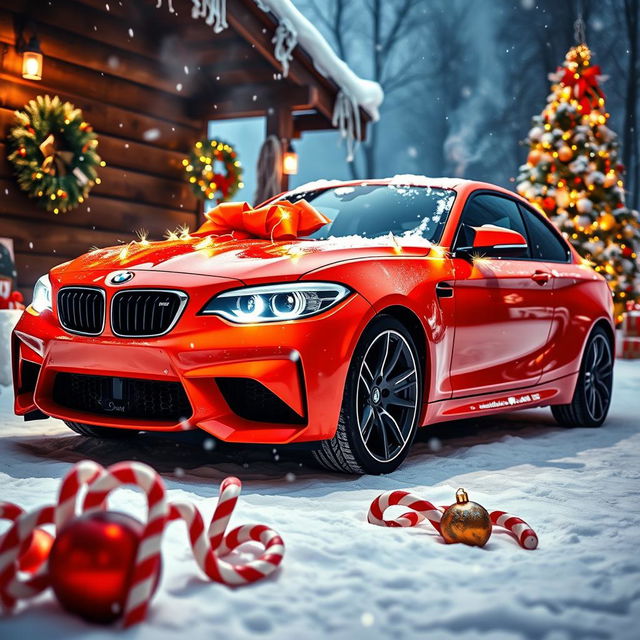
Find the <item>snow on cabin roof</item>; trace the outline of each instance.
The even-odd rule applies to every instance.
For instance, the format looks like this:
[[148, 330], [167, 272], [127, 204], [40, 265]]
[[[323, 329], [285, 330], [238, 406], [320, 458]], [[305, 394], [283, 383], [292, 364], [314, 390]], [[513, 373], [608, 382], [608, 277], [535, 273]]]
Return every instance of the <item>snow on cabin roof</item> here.
[[353, 71], [344, 61], [340, 59], [316, 27], [296, 8], [291, 0], [254, 0], [259, 7], [274, 14], [280, 23], [280, 27], [292, 30], [297, 41], [310, 56], [317, 70], [323, 75], [331, 79], [351, 98], [370, 115], [374, 121], [379, 119], [379, 109], [384, 97], [383, 90], [378, 83], [360, 78]]
[[[284, 77], [288, 72], [289, 64], [292, 59], [295, 47], [299, 44], [310, 57], [316, 69], [322, 75], [336, 83], [339, 89], [333, 113], [332, 122], [340, 131], [347, 144], [348, 160], [353, 160], [356, 145], [361, 136], [361, 128], [359, 108], [361, 108], [376, 122], [379, 118], [379, 108], [384, 98], [382, 87], [376, 82], [360, 78], [335, 52], [316, 27], [296, 8], [291, 0], [252, 0], [262, 11], [272, 14], [279, 23], [272, 41], [274, 45], [274, 56], [282, 66]], [[228, 27], [226, 16], [226, 0], [192, 0], [193, 5], [191, 14], [194, 19], [204, 19], [212, 28], [215, 33], [219, 33]], [[172, 0], [167, 0], [169, 11], [174, 12]], [[157, 0], [157, 7], [161, 7], [164, 0]]]

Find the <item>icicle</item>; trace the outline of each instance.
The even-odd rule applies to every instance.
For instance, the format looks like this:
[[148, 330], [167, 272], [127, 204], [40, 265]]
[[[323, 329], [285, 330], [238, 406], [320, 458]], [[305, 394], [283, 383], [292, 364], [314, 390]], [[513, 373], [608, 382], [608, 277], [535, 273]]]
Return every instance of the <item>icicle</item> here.
[[[173, 6], [173, 0], [167, 0], [167, 5], [170, 13], [174, 13], [175, 12]], [[157, 0], [156, 8], [160, 8], [162, 5], [162, 1], [164, 0]]]
[[279, 23], [272, 41], [274, 44], [274, 54], [276, 59], [281, 63], [284, 77], [288, 76], [289, 67], [289, 63], [293, 56], [292, 53], [297, 44], [297, 33], [293, 25], [290, 20], [284, 18]]
[[192, 17], [195, 19], [205, 17], [205, 21], [208, 25], [213, 26], [214, 33], [219, 33], [228, 27], [226, 16], [226, 0], [193, 0]]
[[361, 135], [361, 123], [359, 107], [355, 99], [341, 90], [337, 96], [332, 119], [333, 126], [338, 128], [342, 137], [345, 141], [347, 150], [347, 161], [352, 163]]

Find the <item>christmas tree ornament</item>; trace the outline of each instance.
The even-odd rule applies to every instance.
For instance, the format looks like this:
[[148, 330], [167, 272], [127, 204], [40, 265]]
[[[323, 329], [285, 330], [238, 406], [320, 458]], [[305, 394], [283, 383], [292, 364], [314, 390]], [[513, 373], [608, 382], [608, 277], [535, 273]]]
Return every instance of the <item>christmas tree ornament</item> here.
[[540, 162], [542, 155], [542, 151], [538, 149], [532, 149], [529, 153], [527, 158], [527, 162], [532, 166], [536, 166]]
[[482, 506], [469, 500], [466, 492], [461, 488], [456, 493], [456, 503], [447, 508], [441, 517], [441, 534], [447, 543], [462, 543], [472, 546], [484, 546], [491, 535], [492, 526], [489, 514]]
[[[143, 621], [156, 588], [160, 569], [162, 536], [168, 522], [180, 519], [187, 524], [190, 541], [196, 563], [209, 579], [230, 586], [240, 586], [262, 580], [278, 569], [284, 555], [284, 545], [279, 535], [265, 525], [245, 525], [226, 532], [240, 493], [241, 483], [237, 478], [227, 478], [221, 483], [218, 502], [208, 528], [196, 506], [187, 502], [168, 502], [162, 480], [152, 468], [138, 462], [123, 462], [105, 468], [89, 460], [76, 464], [62, 481], [57, 503], [26, 512], [16, 505], [0, 502], [0, 517], [14, 521], [0, 541], [0, 601], [4, 611], [11, 611], [19, 601], [33, 598], [50, 586], [67, 609], [94, 621], [108, 621], [121, 616], [125, 628]], [[147, 520], [141, 524], [128, 516], [106, 511], [108, 494], [125, 485], [137, 486], [145, 493], [148, 507]], [[33, 574], [20, 572], [20, 562], [28, 547], [34, 531], [48, 524], [54, 524], [58, 535], [46, 562]], [[247, 541], [263, 546], [263, 552], [244, 563], [236, 564], [227, 557]]]
[[[140, 542], [143, 538], [144, 528], [140, 522], [129, 516], [118, 512], [98, 511], [84, 514], [70, 521], [58, 533], [50, 553], [48, 570], [51, 586], [58, 600], [65, 609], [93, 622], [108, 623], [117, 619], [123, 611]], [[159, 571], [155, 583], [157, 587]]]
[[564, 144], [558, 151], [558, 159], [565, 163], [570, 161], [573, 157], [573, 153], [570, 147]]
[[[444, 537], [442, 520], [445, 513], [452, 508], [465, 508], [465, 503], [475, 505], [475, 503], [469, 503], [463, 490], [459, 490], [456, 495], [466, 501], [461, 503], [457, 501], [453, 506], [439, 507], [428, 501], [421, 498], [410, 492], [400, 490], [385, 492], [374, 499], [370, 506], [367, 518], [368, 522], [377, 526], [392, 527], [414, 527], [427, 520], [439, 534]], [[528, 550], [535, 550], [538, 545], [538, 539], [536, 534], [526, 522], [520, 518], [498, 510], [488, 513], [491, 532], [491, 526], [506, 529], [516, 540], [521, 547]], [[393, 519], [384, 520], [385, 510], [398, 505], [409, 508], [409, 511]], [[483, 528], [486, 523], [480, 511], [470, 521], [474, 526], [482, 524]], [[453, 521], [455, 511], [451, 517]], [[464, 540], [450, 540], [454, 542]]]
[[[606, 278], [613, 293], [616, 321], [621, 322], [625, 303], [629, 300], [640, 300], [640, 262], [631, 256], [640, 254], [640, 213], [626, 207], [623, 178], [624, 167], [618, 162], [619, 145], [616, 134], [607, 126], [610, 115], [607, 111], [605, 96], [600, 87], [603, 78], [599, 67], [591, 62], [591, 51], [583, 41], [569, 50], [561, 67], [548, 77], [552, 80], [551, 92], [542, 113], [534, 118], [528, 137], [529, 149], [526, 163], [521, 166], [516, 181], [517, 191], [549, 216], [584, 259], [584, 264], [589, 265]], [[551, 154], [552, 160], [546, 163], [541, 155], [536, 163], [539, 154]], [[621, 245], [621, 240], [632, 250], [627, 252]]]
[[188, 157], [182, 161], [185, 172], [185, 177], [190, 185], [195, 196], [200, 199], [220, 203], [228, 201], [239, 189], [243, 188], [241, 164], [233, 147], [224, 141], [213, 139], [202, 139], [195, 143]]
[[19, 186], [42, 207], [56, 214], [72, 209], [85, 200], [94, 185], [100, 182], [96, 168], [104, 165], [96, 151], [98, 140], [90, 124], [84, 121], [81, 111], [68, 102], [64, 102], [57, 96], [52, 98], [47, 95], [37, 97], [29, 102], [22, 111], [15, 111], [16, 125], [9, 130], [9, 160], [13, 165]]

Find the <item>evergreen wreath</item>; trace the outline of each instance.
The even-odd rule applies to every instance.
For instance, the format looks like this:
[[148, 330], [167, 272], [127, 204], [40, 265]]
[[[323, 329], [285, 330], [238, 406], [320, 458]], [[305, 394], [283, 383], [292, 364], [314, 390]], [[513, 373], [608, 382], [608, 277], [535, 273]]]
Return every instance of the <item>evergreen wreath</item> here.
[[[196, 197], [205, 200], [214, 200], [218, 203], [228, 201], [239, 189], [243, 188], [241, 164], [233, 147], [224, 141], [212, 139], [203, 139], [196, 142], [188, 157], [183, 160], [186, 177]], [[223, 172], [215, 170], [221, 163], [224, 168]]]
[[29, 102], [22, 111], [16, 111], [16, 124], [9, 132], [10, 161], [14, 167], [20, 188], [37, 201], [38, 205], [56, 214], [72, 209], [84, 201], [93, 185], [101, 183], [95, 168], [105, 165], [96, 152], [98, 141], [91, 125], [83, 120], [82, 112], [68, 102], [62, 102], [58, 96], [52, 98], [47, 95], [37, 97]]

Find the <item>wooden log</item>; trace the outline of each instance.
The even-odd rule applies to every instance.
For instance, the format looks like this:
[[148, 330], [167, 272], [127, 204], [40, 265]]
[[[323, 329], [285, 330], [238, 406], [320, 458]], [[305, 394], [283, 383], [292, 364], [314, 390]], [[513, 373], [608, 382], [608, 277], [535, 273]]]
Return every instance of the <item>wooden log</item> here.
[[59, 95], [61, 99], [67, 100], [83, 110], [83, 114], [98, 133], [104, 133], [131, 140], [138, 140], [152, 146], [174, 150], [188, 151], [195, 141], [206, 132], [206, 124], [204, 120], [193, 121], [186, 125], [166, 121], [145, 113], [139, 113], [117, 106], [102, 103], [74, 93], [61, 91], [44, 83], [36, 83], [0, 73], [0, 106], [11, 110], [22, 109], [27, 102], [40, 94]]
[[[147, 7], [137, 2], [122, 3], [127, 12], [125, 21], [123, 17], [107, 11], [105, 5], [100, 9], [90, 7], [83, 3], [70, 0], [63, 2], [37, 2], [37, 11], [32, 0], [0, 0], [0, 8], [23, 15], [42, 24], [48, 24], [81, 36], [88, 37], [108, 45], [136, 53], [153, 59], [159, 54], [162, 41], [157, 35], [146, 28]], [[108, 3], [115, 6], [119, 3], [116, 1]]]
[[[103, 73], [176, 95], [185, 95], [189, 93], [189, 86], [194, 76], [185, 73], [184, 66], [189, 63], [190, 59], [178, 60], [180, 52], [177, 47], [172, 51], [171, 64], [164, 64], [162, 59], [154, 60], [92, 39], [86, 35], [79, 35], [42, 23], [35, 22], [40, 42], [45, 43], [45, 71], [50, 59], [54, 59], [91, 69], [96, 72]], [[16, 14], [1, 10], [0, 15], [0, 43], [5, 43], [12, 47], [16, 45], [15, 24]], [[177, 83], [183, 84], [182, 92], [177, 89]]]
[[[99, 168], [100, 184], [95, 184], [91, 193], [162, 206], [169, 208], [195, 211], [197, 207], [197, 201], [191, 190], [190, 186], [183, 180], [181, 174], [175, 179], [140, 172], [107, 165]], [[11, 178], [14, 173], [8, 162], [5, 154], [0, 161], [0, 177]]]
[[313, 87], [285, 87], [282, 81], [275, 81], [269, 84], [242, 86], [215, 91], [211, 91], [193, 102], [190, 107], [190, 111], [196, 119], [212, 120], [225, 118], [250, 117], [266, 114], [270, 110], [285, 106], [291, 111], [313, 109], [317, 102], [319, 92]]
[[[184, 169], [182, 163], [185, 153], [162, 150], [148, 145], [100, 134], [98, 150], [102, 159], [106, 162], [107, 166], [132, 170], [176, 181], [183, 181]], [[7, 157], [9, 153], [5, 144], [0, 141], [0, 177], [8, 177], [14, 174], [13, 168], [10, 164]], [[2, 120], [2, 110], [0, 110], [0, 125]]]
[[95, 247], [105, 247], [129, 242], [137, 237], [133, 234], [114, 231], [102, 231], [64, 224], [59, 216], [53, 216], [49, 222], [37, 221], [27, 221], [14, 217], [7, 217], [0, 215], [0, 237], [8, 237], [13, 239], [15, 250], [26, 254], [28, 253], [59, 256], [61, 260], [79, 256]]
[[65, 224], [84, 227], [90, 230], [103, 230], [114, 231], [133, 236], [138, 228], [146, 228], [154, 239], [159, 239], [167, 229], [174, 229], [180, 225], [187, 225], [193, 230], [197, 224], [197, 210], [188, 210], [172, 209], [169, 203], [164, 206], [157, 206], [100, 195], [92, 192], [87, 200], [76, 208], [70, 211], [56, 215], [39, 207], [20, 190], [13, 180], [0, 179], [0, 215], [13, 216], [21, 220], [47, 223], [53, 220], [60, 220]]
[[[185, 113], [186, 98], [180, 97], [139, 85], [135, 83], [52, 58], [47, 58], [44, 63], [43, 70], [44, 83], [54, 88], [56, 92], [76, 92], [93, 100], [126, 108], [137, 112], [150, 113], [162, 119], [189, 125], [191, 122]], [[10, 47], [4, 55], [3, 68], [4, 72], [15, 77], [21, 77], [22, 55]], [[42, 91], [43, 82], [25, 81]]]

